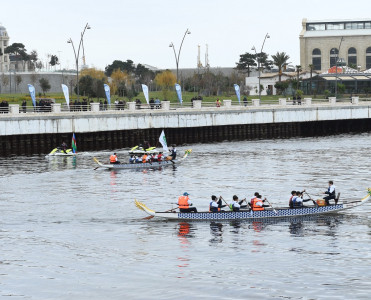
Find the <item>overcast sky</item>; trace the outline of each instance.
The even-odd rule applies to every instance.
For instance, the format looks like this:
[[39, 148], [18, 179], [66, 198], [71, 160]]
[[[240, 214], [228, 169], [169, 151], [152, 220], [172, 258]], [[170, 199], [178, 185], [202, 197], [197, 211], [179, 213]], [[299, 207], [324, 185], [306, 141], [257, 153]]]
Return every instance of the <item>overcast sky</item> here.
[[81, 31], [88, 21], [92, 28], [85, 35], [84, 41], [87, 64], [103, 69], [115, 59], [122, 60], [131, 59], [136, 63], [148, 64], [160, 68], [175, 68], [174, 54], [168, 44], [173, 41], [177, 49], [187, 27], [192, 33], [185, 38], [180, 60], [180, 67], [197, 67], [197, 45], [201, 45], [201, 56], [204, 63], [205, 44], [209, 44], [209, 62], [212, 67], [234, 67], [239, 55], [248, 51], [255, 45], [258, 50], [261, 46], [267, 32], [271, 37], [266, 43], [264, 51], [273, 54], [280, 50], [288, 53], [292, 64], [299, 64], [299, 36], [302, 18], [315, 19], [335, 19], [371, 18], [371, 0], [336, 1], [330, 0], [312, 0], [308, 1], [288, 0], [279, 1], [275, 0], [256, 1], [240, 0], [136, 0], [131, 1], [123, 0], [65, 0], [61, 1], [39, 0], [31, 1], [27, 0], [9, 1], [2, 0], [0, 6], [0, 23], [6, 27], [12, 43], [21, 42], [25, 44], [27, 50], [37, 50], [41, 59], [46, 60], [47, 53], [59, 55], [63, 67], [73, 67], [73, 51], [71, 45], [65, 42], [70, 38], [78, 45]]

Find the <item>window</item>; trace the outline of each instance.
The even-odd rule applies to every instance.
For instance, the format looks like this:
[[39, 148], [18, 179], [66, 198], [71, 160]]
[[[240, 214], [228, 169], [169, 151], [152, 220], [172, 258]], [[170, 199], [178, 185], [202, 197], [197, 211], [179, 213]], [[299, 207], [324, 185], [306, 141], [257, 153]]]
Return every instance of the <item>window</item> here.
[[345, 29], [364, 29], [364, 27], [365, 27], [363, 22], [354, 22], [350, 23], [346, 23], [345, 25]]
[[371, 22], [365, 22], [365, 29], [371, 29]]
[[348, 66], [352, 68], [357, 69], [357, 52], [355, 48], [353, 47], [352, 47], [348, 49]]
[[307, 31], [323, 30], [325, 30], [326, 29], [325, 24], [307, 24]]
[[366, 50], [366, 69], [370, 69], [371, 67], [371, 47], [368, 47]]
[[317, 48], [315, 48], [312, 52], [312, 60], [313, 70], [320, 71], [321, 69], [321, 50]]
[[334, 66], [336, 66], [336, 61], [338, 57], [338, 52], [339, 52], [337, 48], [332, 48], [330, 51], [330, 68]]
[[344, 29], [344, 23], [329, 23], [327, 24], [326, 25], [326, 29], [329, 30], [340, 30]]

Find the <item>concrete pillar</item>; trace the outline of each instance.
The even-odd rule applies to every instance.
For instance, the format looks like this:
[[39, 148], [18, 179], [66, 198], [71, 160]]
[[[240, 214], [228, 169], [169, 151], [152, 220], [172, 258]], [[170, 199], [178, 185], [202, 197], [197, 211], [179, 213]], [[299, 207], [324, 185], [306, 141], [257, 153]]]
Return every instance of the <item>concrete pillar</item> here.
[[161, 108], [164, 110], [170, 110], [170, 101], [165, 100], [161, 102]]
[[287, 102], [286, 98], [279, 98], [279, 105], [281, 105], [285, 106], [287, 103]]
[[61, 104], [59, 103], [52, 103], [51, 106], [51, 111], [54, 113], [60, 113], [61, 111]]
[[136, 102], [127, 102], [128, 110], [131, 111], [135, 111], [136, 107]]
[[9, 104], [9, 113], [14, 114], [19, 114], [19, 104]]
[[358, 104], [359, 102], [359, 97], [352, 97], [352, 104]]
[[226, 108], [231, 108], [232, 104], [232, 100], [223, 100], [223, 106]]
[[100, 103], [98, 102], [92, 102], [93, 103], [90, 103], [92, 113], [93, 112], [99, 112]]
[[312, 98], [304, 98], [304, 105], [309, 106], [312, 104]]
[[193, 103], [193, 108], [196, 109], [201, 109], [202, 105], [202, 100], [194, 100]]
[[329, 104], [331, 105], [335, 105], [336, 103], [336, 97], [329, 97]]
[[260, 106], [260, 99], [252, 99], [252, 105], [255, 106]]

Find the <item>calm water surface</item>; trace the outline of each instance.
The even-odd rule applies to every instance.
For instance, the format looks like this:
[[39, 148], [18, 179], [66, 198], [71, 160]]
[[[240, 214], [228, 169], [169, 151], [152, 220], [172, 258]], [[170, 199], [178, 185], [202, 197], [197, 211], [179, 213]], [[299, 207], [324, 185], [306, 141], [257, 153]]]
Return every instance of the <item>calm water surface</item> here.
[[[161, 210], [172, 208], [179, 195], [185, 191], [190, 192], [192, 200], [199, 210], [207, 208], [211, 194], [222, 195], [226, 200], [237, 194], [240, 198], [251, 197], [256, 190], [269, 198], [274, 205], [287, 205], [290, 190], [306, 188], [313, 196], [323, 191], [329, 178], [334, 180], [342, 199], [353, 200], [365, 196], [367, 187], [371, 187], [369, 150], [371, 145], [371, 134], [318, 138], [200, 144], [180, 147], [178, 151], [192, 148], [193, 152], [182, 166], [160, 170], [112, 172], [100, 169], [94, 170], [93, 155], [102, 160], [109, 158], [109, 152], [81, 153], [75, 158], [16, 157], [0, 160], [0, 244], [0, 297], [15, 299], [370, 299], [371, 285], [371, 203], [344, 213], [314, 218], [305, 218], [260, 222], [170, 222], [142, 219], [146, 216], [132, 204], [135, 198], [145, 202], [149, 207]], [[122, 158], [127, 149], [117, 151]]]

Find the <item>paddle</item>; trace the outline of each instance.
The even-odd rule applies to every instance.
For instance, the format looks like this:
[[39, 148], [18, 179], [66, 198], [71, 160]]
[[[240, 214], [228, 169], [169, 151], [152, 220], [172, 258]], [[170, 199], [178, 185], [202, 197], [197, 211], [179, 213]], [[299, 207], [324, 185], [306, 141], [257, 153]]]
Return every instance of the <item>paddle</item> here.
[[312, 201], [317, 208], [318, 206], [318, 205], [306, 191], [303, 192], [311, 199], [309, 200], [313, 200]]
[[223, 200], [226, 205], [226, 208], [227, 206], [230, 210], [230, 206], [229, 205], [222, 196], [218, 197]]
[[266, 197], [265, 199], [273, 210], [276, 215], [277, 213], [276, 209], [272, 206], [272, 205]]

